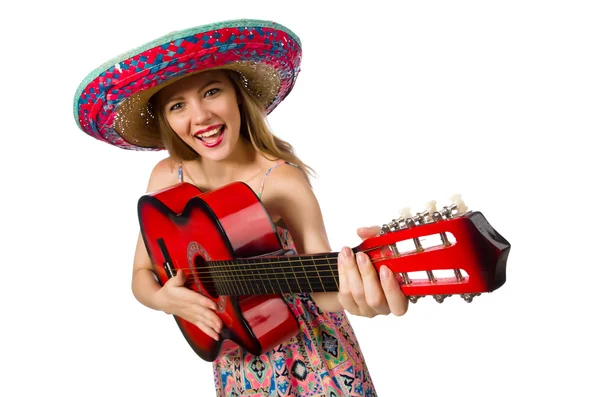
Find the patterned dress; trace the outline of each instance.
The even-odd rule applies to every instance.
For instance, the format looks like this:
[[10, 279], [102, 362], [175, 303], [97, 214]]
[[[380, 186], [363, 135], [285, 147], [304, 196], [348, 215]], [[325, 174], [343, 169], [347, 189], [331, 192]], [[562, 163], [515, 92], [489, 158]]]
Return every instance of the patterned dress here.
[[[322, 312], [307, 293], [299, 294], [283, 294], [282, 297], [296, 317], [300, 326], [298, 334], [282, 344], [259, 356], [252, 355], [241, 348], [229, 353], [220, 355], [213, 363], [213, 371], [217, 397], [238, 397], [245, 396], [260, 397], [267, 396], [288, 397], [342, 397], [349, 396], [376, 397], [376, 393], [354, 332], [344, 312]], [[282, 245], [296, 253], [295, 246], [289, 233], [284, 227], [276, 226]], [[265, 178], [272, 169], [282, 164], [296, 165], [280, 161], [266, 173]], [[261, 197], [264, 181], [258, 196]]]

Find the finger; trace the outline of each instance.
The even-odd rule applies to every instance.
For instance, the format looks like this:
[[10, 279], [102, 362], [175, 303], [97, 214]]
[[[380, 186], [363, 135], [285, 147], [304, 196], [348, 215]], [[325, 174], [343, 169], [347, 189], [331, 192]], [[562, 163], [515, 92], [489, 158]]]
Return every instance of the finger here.
[[349, 288], [353, 298], [356, 303], [357, 304], [362, 315], [365, 315], [364, 310], [367, 306], [365, 298], [365, 293], [361, 274], [358, 268], [354, 255], [348, 247], [344, 247], [342, 251], [342, 256], [344, 268], [348, 283]]
[[211, 299], [199, 293], [190, 290], [194, 295], [194, 297], [195, 303], [206, 308], [213, 310], [217, 310], [217, 304]]
[[381, 279], [381, 286], [385, 295], [390, 311], [395, 315], [398, 316], [404, 315], [407, 311], [408, 307], [408, 300], [402, 291], [398, 282], [394, 276], [394, 274], [390, 269], [383, 265], [379, 268]]
[[374, 236], [380, 232], [381, 228], [380, 226], [372, 226], [368, 227], [362, 227], [357, 229], [357, 233], [359, 237], [363, 240], [364, 240], [370, 237]]
[[389, 314], [390, 310], [376, 270], [375, 269], [371, 261], [367, 255], [359, 251], [356, 255], [358, 266], [362, 279], [363, 287], [365, 295], [365, 299], [367, 306], [377, 314]]
[[219, 341], [219, 334], [213, 329], [203, 322], [199, 321], [194, 324], [199, 328], [199, 329], [207, 335], [215, 340], [215, 341]]
[[[216, 302], [204, 295], [200, 293], [187, 288], [178, 288], [172, 292], [173, 296], [177, 298], [180, 301], [185, 301], [195, 305], [202, 306], [208, 308], [212, 310], [217, 310], [217, 306]], [[177, 285], [172, 285], [173, 287], [177, 287]]]
[[344, 309], [353, 314], [359, 314], [358, 306], [354, 300], [351, 292], [346, 273], [346, 267], [345, 260], [342, 249], [338, 256], [338, 264], [339, 286], [338, 300]]
[[205, 307], [199, 306], [195, 306], [192, 308], [193, 312], [193, 322], [196, 324], [201, 323], [209, 327], [213, 331], [218, 334], [221, 332], [223, 325], [221, 318], [211, 310]]
[[184, 285], [186, 280], [186, 276], [182, 270], [178, 270], [175, 276], [170, 278], [165, 284], [166, 285], [178, 287]]
[[198, 313], [205, 322], [212, 327], [215, 332], [220, 333], [223, 325], [222, 319], [213, 311], [205, 307], [201, 307], [197, 309]]

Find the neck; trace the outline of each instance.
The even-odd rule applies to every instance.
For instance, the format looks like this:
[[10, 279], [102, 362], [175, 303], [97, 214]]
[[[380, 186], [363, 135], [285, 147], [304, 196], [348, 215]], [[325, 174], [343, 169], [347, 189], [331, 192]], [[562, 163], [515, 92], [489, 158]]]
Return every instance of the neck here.
[[253, 146], [250, 143], [240, 139], [233, 152], [227, 158], [217, 161], [201, 157], [194, 161], [190, 165], [201, 178], [198, 178], [198, 183], [211, 190], [215, 189], [235, 181], [246, 181], [259, 172], [260, 168], [256, 163], [257, 153]]
[[206, 262], [204, 267], [196, 269], [196, 273], [206, 280], [210, 279], [212, 282], [204, 284], [210, 294], [235, 296], [292, 293], [334, 292], [339, 290], [339, 279], [337, 269], [337, 252], [311, 255], [272, 256], [224, 261], [214, 261]]

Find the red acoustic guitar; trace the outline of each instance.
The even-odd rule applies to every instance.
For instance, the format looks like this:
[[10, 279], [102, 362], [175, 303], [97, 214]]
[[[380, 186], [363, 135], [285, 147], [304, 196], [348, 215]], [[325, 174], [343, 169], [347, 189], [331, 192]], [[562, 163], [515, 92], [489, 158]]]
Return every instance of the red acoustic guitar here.
[[[255, 193], [244, 183], [236, 182], [205, 194], [191, 184], [185, 183], [140, 197], [138, 211], [142, 235], [159, 281], [162, 285], [180, 270], [187, 275], [187, 287], [209, 297], [217, 303], [217, 313], [224, 323], [218, 343], [194, 325], [176, 316], [176, 321], [192, 349], [204, 360], [213, 361], [219, 354], [241, 346], [252, 354], [259, 355], [299, 332], [296, 319], [279, 294], [288, 293], [338, 291], [337, 252], [308, 255], [286, 255], [277, 236], [276, 229]], [[510, 244], [492, 228], [480, 212], [467, 212], [461, 200], [438, 211], [432, 203], [427, 210], [414, 216], [407, 213], [383, 226], [380, 234], [367, 239], [352, 250], [368, 254], [377, 270], [383, 263], [394, 272], [403, 292], [414, 303], [419, 296], [432, 295], [439, 303], [452, 294], [459, 294], [468, 302], [481, 293], [493, 291], [504, 285], [506, 265]]]

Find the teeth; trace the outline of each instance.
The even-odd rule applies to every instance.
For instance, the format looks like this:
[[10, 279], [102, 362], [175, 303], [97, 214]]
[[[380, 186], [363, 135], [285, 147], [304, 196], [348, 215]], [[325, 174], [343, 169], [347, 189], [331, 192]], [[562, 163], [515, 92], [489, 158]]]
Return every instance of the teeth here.
[[221, 127], [218, 127], [218, 128], [211, 130], [201, 134], [198, 134], [195, 136], [199, 137], [204, 138], [212, 136], [217, 134], [221, 131]]

